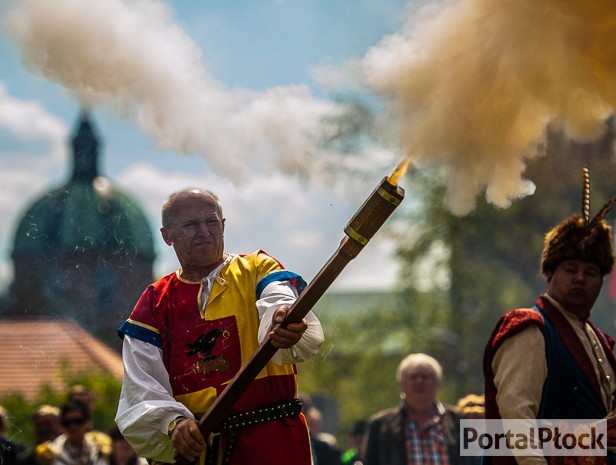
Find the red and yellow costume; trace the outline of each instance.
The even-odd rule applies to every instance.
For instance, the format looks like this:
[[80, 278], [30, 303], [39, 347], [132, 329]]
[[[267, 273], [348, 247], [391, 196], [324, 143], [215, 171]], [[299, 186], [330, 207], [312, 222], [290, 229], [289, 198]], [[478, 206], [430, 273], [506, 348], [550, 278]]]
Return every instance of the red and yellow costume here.
[[[146, 416], [150, 413], [151, 423], [159, 433], [172, 415], [186, 415], [184, 410], [174, 410], [172, 405], [166, 404], [156, 391], [162, 388], [169, 390], [174, 400], [180, 403], [196, 418], [205, 413], [243, 364], [252, 356], [259, 346], [258, 333], [263, 318], [265, 326], [272, 322], [259, 313], [259, 300], [277, 300], [275, 293], [280, 291], [282, 285], [300, 290], [305, 283], [299, 276], [286, 270], [276, 260], [261, 251], [242, 256], [234, 256], [223, 265], [218, 274], [197, 282], [185, 281], [177, 272], [167, 275], [148, 287], [139, 300], [129, 318], [119, 329], [121, 335], [139, 347], [144, 343], [157, 348], [168, 379], [152, 387], [154, 394], [148, 405], [141, 405], [149, 399], [130, 399], [130, 392], [123, 393], [117, 421], [125, 429], [124, 434], [130, 436], [132, 428], [137, 422], [137, 411]], [[285, 463], [310, 464], [310, 446], [308, 432], [303, 416], [297, 415], [241, 429], [237, 435], [231, 463], [281, 464]], [[297, 398], [297, 372], [294, 364], [279, 364], [271, 360], [233, 407], [229, 414], [251, 411]], [[309, 352], [315, 353], [322, 342], [322, 333], [317, 319], [312, 315], [309, 324], [314, 330], [308, 332]], [[170, 442], [164, 440], [167, 447], [148, 455], [141, 451], [146, 457], [168, 461]], [[133, 377], [136, 384], [148, 377], [147, 369]], [[156, 368], [149, 375], [154, 379], [162, 378], [160, 369]], [[159, 409], [166, 413], [155, 412], [152, 402], [163, 402]], [[130, 391], [130, 381], [126, 382], [123, 390]], [[282, 304], [288, 304], [288, 296], [283, 295]], [[210, 292], [204, 292], [204, 286], [210, 286]], [[223, 434], [222, 447], [224, 451], [225, 439]], [[298, 351], [307, 350], [299, 346]], [[127, 357], [126, 346], [123, 357]]]

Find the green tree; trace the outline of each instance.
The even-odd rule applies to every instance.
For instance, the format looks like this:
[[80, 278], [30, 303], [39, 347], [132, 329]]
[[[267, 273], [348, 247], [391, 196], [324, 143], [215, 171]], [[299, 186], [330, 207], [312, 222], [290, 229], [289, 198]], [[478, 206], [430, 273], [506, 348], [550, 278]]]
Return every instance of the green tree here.
[[[380, 410], [397, 405], [400, 400], [398, 387], [395, 380], [396, 368], [403, 357], [412, 352], [425, 352], [438, 357], [447, 350], [449, 341], [445, 331], [447, 318], [441, 295], [424, 292], [412, 296], [408, 293], [378, 293], [371, 295], [364, 293], [325, 295], [314, 310], [321, 320], [326, 334], [326, 342], [320, 353], [308, 362], [299, 365], [300, 387], [303, 392], [323, 395], [333, 400], [339, 409], [340, 424], [337, 432], [342, 445], [345, 440], [344, 434], [356, 420], [365, 419]], [[455, 400], [450, 380], [445, 378], [440, 398], [448, 403]], [[409, 310], [409, 298], [413, 303], [413, 308]]]

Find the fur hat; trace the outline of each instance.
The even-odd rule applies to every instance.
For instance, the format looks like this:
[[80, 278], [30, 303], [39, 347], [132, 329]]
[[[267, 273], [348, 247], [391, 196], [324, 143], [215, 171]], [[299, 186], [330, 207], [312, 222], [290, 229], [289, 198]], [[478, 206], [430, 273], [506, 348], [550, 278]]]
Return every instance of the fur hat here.
[[582, 201], [582, 215], [574, 214], [559, 224], [546, 234], [541, 260], [541, 271], [545, 275], [554, 271], [560, 263], [566, 260], [577, 259], [596, 263], [603, 275], [609, 274], [614, 264], [612, 229], [609, 224], [605, 221], [604, 217], [616, 202], [616, 197], [612, 198], [591, 221], [589, 217], [590, 203], [590, 186], [587, 167], [584, 167], [584, 191]]

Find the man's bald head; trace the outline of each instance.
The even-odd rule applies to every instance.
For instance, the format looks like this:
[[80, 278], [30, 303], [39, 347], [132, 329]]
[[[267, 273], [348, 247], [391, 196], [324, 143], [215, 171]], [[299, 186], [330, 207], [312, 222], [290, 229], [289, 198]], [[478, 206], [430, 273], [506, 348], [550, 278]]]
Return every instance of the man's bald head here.
[[170, 218], [171, 218], [174, 205], [179, 202], [188, 198], [195, 197], [205, 197], [213, 200], [216, 206], [216, 210], [219, 218], [223, 218], [222, 206], [218, 197], [216, 194], [209, 190], [190, 187], [192, 188], [186, 188], [172, 193], [163, 204], [161, 214], [163, 228], [170, 228]]

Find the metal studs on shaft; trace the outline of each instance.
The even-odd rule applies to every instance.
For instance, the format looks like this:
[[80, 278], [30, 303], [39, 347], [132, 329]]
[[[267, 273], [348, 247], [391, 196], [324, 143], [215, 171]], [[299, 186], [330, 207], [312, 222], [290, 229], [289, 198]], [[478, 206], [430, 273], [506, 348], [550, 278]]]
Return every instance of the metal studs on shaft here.
[[589, 226], [590, 222], [590, 187], [589, 170], [587, 164], [583, 168], [583, 172], [584, 180], [583, 185], [582, 208], [582, 212], [585, 226]]

